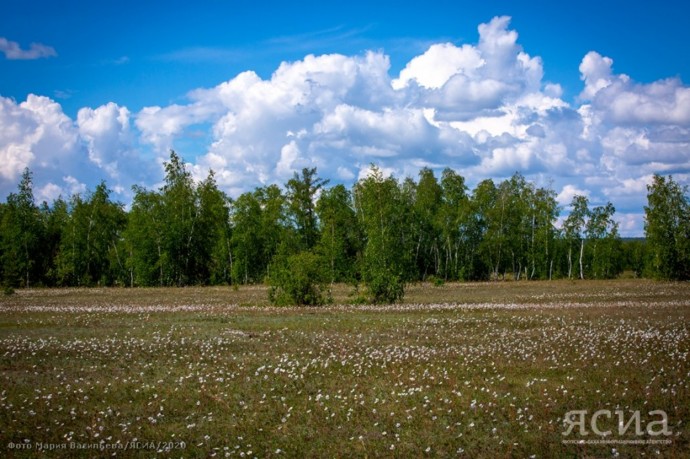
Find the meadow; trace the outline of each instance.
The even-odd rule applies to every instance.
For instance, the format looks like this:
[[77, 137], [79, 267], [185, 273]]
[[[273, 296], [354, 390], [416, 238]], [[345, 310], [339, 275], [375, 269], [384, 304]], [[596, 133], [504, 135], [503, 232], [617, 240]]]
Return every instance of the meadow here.
[[[410, 286], [403, 303], [390, 305], [350, 305], [350, 287], [335, 286], [334, 305], [323, 307], [273, 307], [268, 303], [266, 287], [149, 289], [26, 289], [0, 298], [0, 457], [428, 457], [690, 457], [690, 284], [629, 280], [606, 281], [500, 282]], [[575, 410], [586, 422], [566, 435], [564, 416]], [[642, 433], [635, 431], [635, 411], [639, 413]], [[623, 415], [623, 434], [617, 411]], [[592, 414], [605, 410], [595, 421]]]

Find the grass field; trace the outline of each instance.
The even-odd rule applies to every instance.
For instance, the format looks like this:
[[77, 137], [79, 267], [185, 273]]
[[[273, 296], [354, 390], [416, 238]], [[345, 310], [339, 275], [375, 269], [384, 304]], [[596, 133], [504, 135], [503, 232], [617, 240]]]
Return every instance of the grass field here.
[[[617, 281], [505, 282], [411, 286], [403, 304], [380, 306], [348, 306], [348, 288], [339, 285], [333, 294], [338, 305], [320, 308], [274, 308], [267, 304], [266, 288], [103, 289], [25, 290], [0, 298], [0, 457], [95, 457], [115, 455], [119, 457], [483, 457], [690, 457], [690, 284], [621, 280]], [[576, 429], [565, 436], [564, 414], [583, 409], [587, 436]], [[606, 410], [593, 426], [610, 435], [598, 436], [590, 421], [597, 410]], [[616, 410], [621, 411], [629, 428], [621, 435]], [[639, 410], [642, 434], [635, 434], [634, 412]], [[667, 416], [667, 425], [660, 424], [660, 410]]]

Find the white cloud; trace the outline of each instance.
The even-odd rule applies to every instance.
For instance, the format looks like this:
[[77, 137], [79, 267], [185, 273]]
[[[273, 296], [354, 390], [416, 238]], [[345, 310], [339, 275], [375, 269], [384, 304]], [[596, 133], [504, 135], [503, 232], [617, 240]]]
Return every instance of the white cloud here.
[[52, 202], [61, 196], [62, 196], [64, 191], [63, 188], [51, 182], [49, 182], [34, 192], [34, 196], [37, 201], [42, 202]]
[[111, 102], [95, 109], [83, 108], [77, 114], [77, 124], [81, 140], [86, 146], [89, 160], [107, 174], [108, 184], [116, 193], [122, 194], [134, 184], [146, 184], [151, 182], [160, 175], [157, 161], [153, 155], [146, 157], [141, 154], [131, 122], [132, 116], [128, 109]]
[[31, 60], [58, 56], [54, 48], [38, 43], [31, 43], [29, 49], [22, 49], [20, 45], [16, 42], [8, 40], [4, 37], [0, 37], [0, 52], [5, 54], [6, 59], [13, 60]]
[[590, 51], [583, 59], [579, 67], [581, 78], [585, 82], [585, 87], [582, 93], [580, 94], [580, 98], [584, 100], [592, 100], [599, 91], [609, 86], [612, 82], [612, 66], [613, 62], [610, 58], [601, 56], [598, 52]]
[[468, 45], [457, 47], [450, 43], [432, 45], [424, 54], [413, 58], [401, 72], [399, 78], [392, 81], [392, 87], [399, 90], [404, 88], [414, 81], [421, 86], [430, 89], [439, 89], [452, 77], [456, 75], [463, 75], [475, 77], [478, 68], [485, 64], [479, 52], [475, 47]]
[[107, 179], [109, 186], [124, 190], [143, 179], [152, 177], [151, 167], [136, 161], [137, 157], [126, 147], [133, 142], [133, 135], [129, 130], [129, 111], [111, 103], [93, 110], [88, 108], [80, 109], [76, 122], [66, 115], [59, 104], [49, 98], [30, 94], [25, 102], [17, 103], [12, 100], [0, 97], [0, 193], [5, 194], [14, 191], [22, 171], [27, 167], [33, 172], [37, 200], [51, 200], [60, 195], [66, 197], [71, 194], [85, 192], [88, 187], [92, 187], [102, 179]]
[[24, 110], [9, 99], [0, 97], [0, 133], [0, 175], [5, 180], [14, 180], [19, 177], [21, 171], [31, 163], [35, 157], [32, 151], [32, 138], [36, 137], [37, 122], [28, 111]]
[[12, 181], [17, 179], [25, 167], [40, 168], [55, 170], [65, 167], [78, 147], [78, 135], [71, 119], [62, 112], [61, 106], [48, 98], [30, 94], [25, 101], [19, 104], [10, 99], [0, 97], [0, 167], [0, 176], [5, 180]]
[[588, 197], [590, 193], [586, 190], [582, 190], [571, 184], [567, 184], [562, 188], [561, 192], [557, 195], [556, 200], [560, 206], [568, 206], [576, 195]]
[[118, 178], [118, 160], [123, 157], [128, 146], [132, 141], [129, 129], [129, 111], [124, 107], [120, 107], [111, 102], [95, 109], [83, 108], [78, 112], [77, 121], [80, 135], [87, 142], [89, 159], [98, 166], [102, 168], [113, 178]]
[[584, 100], [591, 101], [594, 108], [602, 112], [606, 119], [617, 124], [647, 125], [672, 124], [690, 126], [690, 88], [683, 85], [677, 77], [645, 84], [635, 83], [625, 74], [617, 75], [612, 71], [613, 59], [602, 56], [595, 52], [590, 52], [584, 57], [580, 67], [581, 77], [585, 84], [585, 88], [579, 97]]
[[613, 60], [590, 51], [583, 59], [580, 68], [585, 86], [580, 98], [588, 103], [578, 109], [585, 126], [583, 137], [590, 146], [590, 151], [597, 152], [601, 175], [609, 180], [600, 188], [601, 194], [628, 213], [643, 206], [646, 198], [646, 185], [654, 173], [687, 173], [690, 169], [690, 88], [683, 85], [679, 79], [667, 79], [644, 84], [636, 82], [626, 75], [616, 74], [613, 70]]
[[152, 144], [158, 152], [165, 153], [173, 146], [175, 138], [181, 135], [186, 128], [193, 125], [206, 122], [216, 113], [214, 105], [197, 102], [186, 106], [172, 105], [162, 108], [158, 106], [145, 107], [137, 114], [136, 125], [141, 133], [143, 141]]

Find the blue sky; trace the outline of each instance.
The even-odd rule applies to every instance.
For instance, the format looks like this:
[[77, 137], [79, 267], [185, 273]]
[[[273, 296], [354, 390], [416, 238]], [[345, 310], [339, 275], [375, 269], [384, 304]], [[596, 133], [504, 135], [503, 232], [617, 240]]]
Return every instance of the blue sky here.
[[595, 205], [610, 200], [616, 205], [623, 235], [640, 235], [646, 184], [654, 172], [671, 173], [684, 183], [690, 183], [690, 51], [689, 7], [682, 2], [433, 1], [415, 4], [400, 2], [343, 2], [135, 1], [63, 2], [9, 0], [3, 3], [0, 18], [0, 195], [12, 191], [24, 166], [33, 170], [39, 200], [91, 189], [98, 180], [105, 179], [122, 202], [130, 200], [132, 183], [155, 187], [162, 177], [161, 162], [174, 147], [200, 179], [213, 167], [220, 185], [232, 195], [265, 183], [282, 183], [300, 167], [317, 166], [322, 176], [351, 184], [374, 162], [400, 177], [427, 166], [439, 171], [447, 165], [460, 171], [471, 185], [488, 176], [500, 180], [518, 170], [539, 185], [551, 184], [565, 208], [573, 194], [586, 194]]

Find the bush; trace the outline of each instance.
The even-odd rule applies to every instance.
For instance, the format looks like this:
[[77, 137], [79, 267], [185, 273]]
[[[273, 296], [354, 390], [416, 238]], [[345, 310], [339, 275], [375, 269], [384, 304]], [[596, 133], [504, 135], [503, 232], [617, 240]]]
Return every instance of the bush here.
[[405, 284], [401, 277], [386, 271], [377, 271], [369, 274], [366, 283], [371, 302], [375, 304], [393, 303], [404, 298], [404, 290]]
[[445, 284], [445, 280], [443, 278], [434, 276], [432, 275], [427, 278], [427, 281], [432, 285], [436, 287], [440, 287], [444, 285]]
[[273, 269], [269, 281], [270, 286], [269, 299], [273, 304], [284, 305], [321, 305], [332, 301], [330, 290], [327, 283], [327, 272], [319, 256], [309, 251], [305, 251], [292, 255], [281, 255], [274, 257]]

